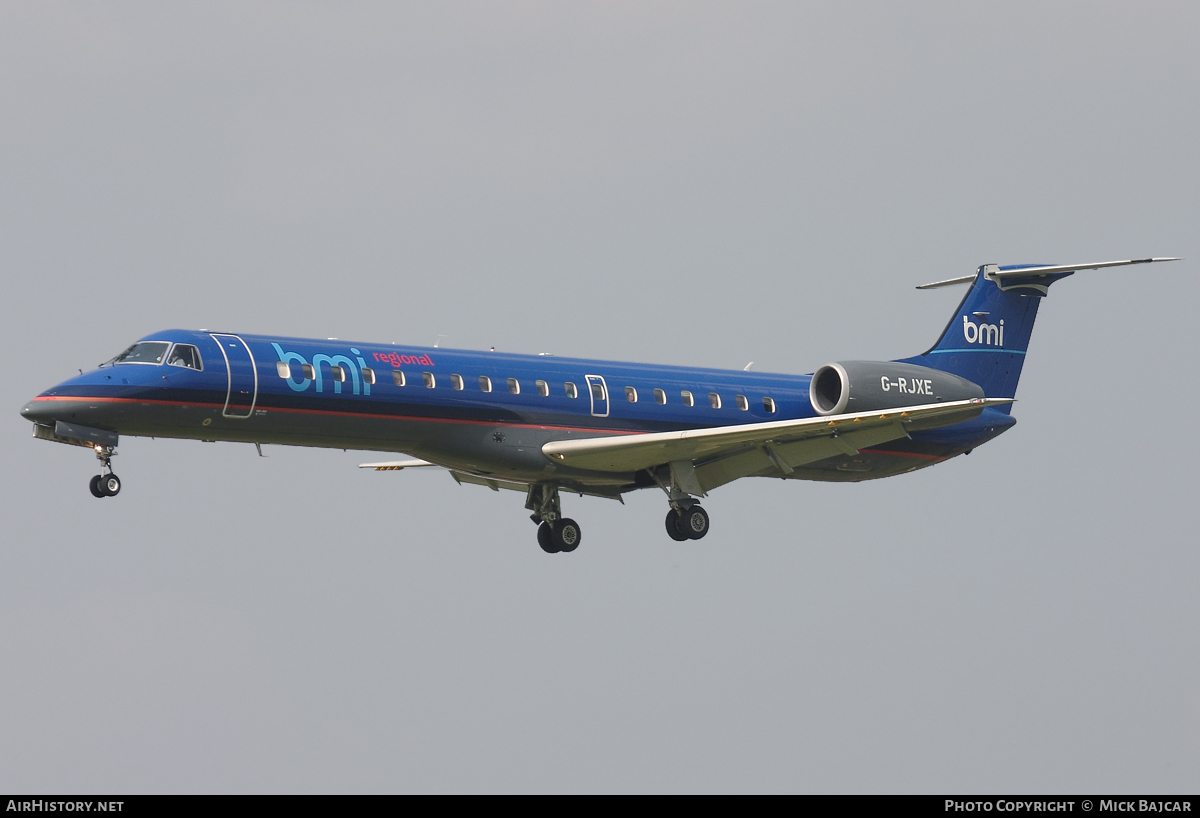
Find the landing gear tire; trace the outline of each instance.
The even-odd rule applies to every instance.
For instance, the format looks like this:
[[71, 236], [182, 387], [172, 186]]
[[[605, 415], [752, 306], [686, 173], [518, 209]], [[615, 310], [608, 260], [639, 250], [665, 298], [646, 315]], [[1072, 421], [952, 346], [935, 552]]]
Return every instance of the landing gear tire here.
[[557, 550], [566, 553], [573, 552], [578, 546], [581, 540], [581, 529], [573, 519], [565, 518], [556, 522], [551, 529], [553, 544], [557, 546]]
[[679, 525], [680, 531], [685, 534], [687, 538], [698, 540], [702, 538], [709, 532], [709, 518], [707, 513], [700, 505], [694, 505], [681, 513]]
[[94, 497], [101, 498], [107, 496], [101, 485], [102, 475], [96, 475], [91, 478], [89, 485], [89, 488]]
[[546, 522], [543, 522], [538, 526], [537, 537], [539, 545], [545, 553], [557, 553], [561, 550], [555, 543], [550, 524]]
[[680, 518], [678, 512], [671, 508], [667, 514], [665, 522], [666, 531], [672, 539], [678, 542], [686, 541], [689, 537], [680, 527]]
[[104, 492], [105, 496], [115, 496], [120, 492], [121, 484], [119, 478], [114, 474], [110, 473], [109, 475], [100, 477], [99, 486]]

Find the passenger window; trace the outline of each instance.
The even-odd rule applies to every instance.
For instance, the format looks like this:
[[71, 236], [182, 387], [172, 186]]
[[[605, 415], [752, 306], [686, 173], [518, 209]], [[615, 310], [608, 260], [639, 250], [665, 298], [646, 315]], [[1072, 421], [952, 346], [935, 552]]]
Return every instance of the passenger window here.
[[478, 380], [481, 391], [489, 394], [492, 390], [492, 386], [490, 378], [486, 376], [479, 376]]
[[406, 381], [404, 372], [398, 369], [394, 369], [392, 372], [393, 381], [396, 386], [403, 387], [406, 385]]
[[376, 381], [374, 370], [366, 367], [362, 367], [361, 372], [364, 383], [370, 385], [374, 385]]
[[722, 405], [720, 395], [714, 392], [710, 392], [708, 395], [710, 406], [715, 409], [720, 409]]
[[572, 382], [566, 382], [564, 385], [567, 398], [576, 399], [578, 396], [577, 386]]
[[279, 361], [276, 365], [278, 376], [283, 379], [290, 379], [291, 376], [289, 364], [283, 361]]
[[344, 368], [338, 365], [331, 365], [331, 376], [334, 381], [341, 382], [345, 382], [346, 376]]
[[665, 391], [659, 388], [655, 388], [653, 391], [656, 404], [665, 405], [666, 403], [666, 395]]
[[624, 391], [625, 391], [626, 400], [632, 403], [636, 403], [638, 398], [636, 388], [630, 386], [626, 386]]
[[168, 365], [189, 368], [196, 370], [202, 370], [202, 365], [198, 350], [195, 346], [186, 344], [176, 344], [169, 355], [168, 361]]
[[549, 394], [549, 388], [547, 382], [543, 380], [537, 380], [535, 384], [538, 394], [543, 397], [547, 397]]
[[592, 396], [594, 400], [601, 401], [607, 400], [607, 398], [603, 384], [598, 381], [591, 381], [590, 383]]
[[681, 392], [681, 399], [684, 405], [690, 407], [694, 406], [694, 401], [692, 393], [689, 391], [685, 390]]
[[430, 388], [435, 388], [436, 383], [434, 373], [427, 372], [423, 372], [422, 377], [425, 387]]
[[464, 385], [462, 376], [458, 374], [450, 374], [452, 389], [463, 391]]
[[520, 394], [520, 388], [518, 380], [514, 378], [507, 378], [507, 382], [508, 390], [513, 394]]
[[314, 367], [310, 364], [302, 364], [301, 367], [302, 373], [304, 377], [309, 380], [313, 380], [315, 377]]
[[764, 409], [767, 413], [775, 413], [776, 409], [776, 405], [773, 399], [769, 397], [762, 398]]
[[743, 395], [739, 395], [741, 394], [735, 396], [736, 409], [743, 411], [748, 411], [748, 402], [747, 398]]

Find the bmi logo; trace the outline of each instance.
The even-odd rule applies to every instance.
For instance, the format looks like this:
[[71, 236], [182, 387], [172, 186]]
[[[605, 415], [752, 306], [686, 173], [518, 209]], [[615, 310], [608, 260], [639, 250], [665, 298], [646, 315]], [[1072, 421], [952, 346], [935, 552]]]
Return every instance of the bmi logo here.
[[966, 342], [1000, 346], [1004, 345], [1004, 319], [1000, 320], [999, 325], [971, 322], [965, 314], [963, 320], [963, 333]]

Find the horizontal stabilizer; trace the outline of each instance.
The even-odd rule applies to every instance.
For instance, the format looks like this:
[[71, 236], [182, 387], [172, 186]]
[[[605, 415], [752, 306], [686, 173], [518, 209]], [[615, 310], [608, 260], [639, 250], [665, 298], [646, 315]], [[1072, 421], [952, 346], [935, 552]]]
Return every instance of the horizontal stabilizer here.
[[414, 459], [410, 460], [359, 464], [358, 468], [369, 468], [377, 471], [394, 470], [400, 470], [406, 468], [429, 467], [438, 465], [424, 460]]
[[[1136, 260], [1122, 260], [1092, 263], [1055, 265], [999, 267], [985, 265], [989, 268], [986, 272], [989, 278], [1000, 280], [1033, 276], [1069, 273], [1083, 270], [1178, 260], [1182, 260], [1174, 257], [1158, 257]], [[919, 285], [916, 289], [931, 289], [958, 284], [971, 283], [976, 279], [977, 274], [965, 276]]]

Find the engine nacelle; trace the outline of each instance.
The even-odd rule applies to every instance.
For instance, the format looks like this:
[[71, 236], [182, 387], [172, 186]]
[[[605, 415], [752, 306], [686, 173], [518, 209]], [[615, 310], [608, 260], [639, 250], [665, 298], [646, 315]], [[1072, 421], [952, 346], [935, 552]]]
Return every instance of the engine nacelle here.
[[828, 364], [815, 372], [810, 385], [810, 400], [815, 411], [821, 416], [891, 409], [909, 406], [985, 397], [982, 388], [973, 382], [943, 371], [917, 365], [892, 362], [848, 361]]

